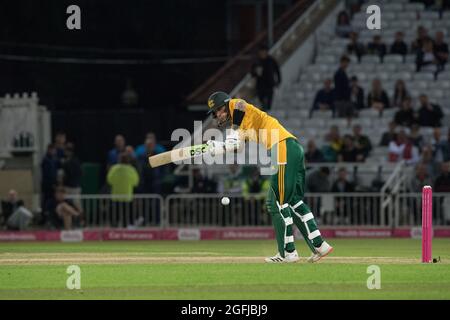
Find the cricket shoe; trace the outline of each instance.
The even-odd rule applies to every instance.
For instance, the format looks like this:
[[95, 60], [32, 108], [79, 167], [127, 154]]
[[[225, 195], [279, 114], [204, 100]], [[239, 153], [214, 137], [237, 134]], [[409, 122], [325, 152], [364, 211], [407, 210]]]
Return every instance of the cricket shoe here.
[[324, 240], [320, 247], [316, 248], [316, 253], [313, 253], [307, 260], [308, 262], [313, 263], [318, 261], [329, 254], [333, 251], [333, 247], [332, 247], [325, 241]]
[[270, 263], [290, 263], [299, 261], [299, 256], [296, 250], [292, 251], [294, 252], [290, 252], [290, 253], [285, 251], [285, 255], [284, 259], [278, 252], [275, 256], [271, 257], [265, 258], [265, 262]]

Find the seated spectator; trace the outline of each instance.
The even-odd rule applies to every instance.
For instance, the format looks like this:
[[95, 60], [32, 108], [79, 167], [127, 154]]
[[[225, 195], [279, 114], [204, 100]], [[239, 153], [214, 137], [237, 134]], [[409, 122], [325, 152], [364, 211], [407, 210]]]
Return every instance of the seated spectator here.
[[403, 41], [404, 36], [403, 32], [397, 32], [395, 36], [395, 39], [390, 48], [390, 53], [393, 54], [399, 54], [404, 56], [406, 55], [408, 50], [407, 48], [407, 44]]
[[330, 192], [331, 190], [330, 180], [329, 179], [330, 175], [330, 171], [328, 167], [320, 167], [319, 169], [315, 170], [310, 174], [306, 180], [306, 185], [308, 193], [309, 192], [315, 193], [319, 193]]
[[405, 132], [402, 129], [398, 134], [395, 141], [391, 141], [389, 145], [389, 162], [396, 162], [404, 160], [408, 164], [416, 164], [420, 160], [419, 155], [419, 151], [417, 147], [413, 145], [411, 141], [408, 140]]
[[424, 143], [424, 140], [422, 135], [420, 132], [420, 127], [417, 123], [413, 123], [411, 127], [411, 130], [409, 135], [408, 138], [411, 143], [418, 148], [420, 154]]
[[338, 155], [338, 162], [360, 162], [364, 161], [364, 157], [362, 153], [355, 147], [354, 142], [352, 136], [348, 135], [347, 134], [344, 138], [344, 144], [341, 150]]
[[447, 161], [443, 159], [445, 159], [446, 149], [448, 142], [443, 140], [442, 141], [441, 130], [440, 128], [434, 128], [433, 131], [433, 136], [431, 139], [431, 148], [433, 151], [433, 158], [438, 162], [440, 162]]
[[193, 185], [191, 189], [191, 193], [215, 193], [216, 191], [216, 186], [215, 182], [202, 175], [202, 174], [199, 168], [195, 168], [194, 170], [193, 168]]
[[397, 134], [396, 133], [396, 123], [393, 121], [392, 120], [389, 124], [389, 126], [388, 131], [384, 132], [380, 141], [379, 145], [382, 146], [387, 146], [389, 145], [391, 141], [395, 141], [396, 139]]
[[417, 53], [423, 46], [424, 42], [429, 41], [432, 39], [428, 36], [428, 32], [427, 29], [422, 26], [419, 26], [417, 29], [417, 35], [416, 39], [412, 42], [411, 47], [411, 52], [417, 54]]
[[239, 165], [235, 164], [228, 165], [229, 172], [221, 178], [218, 184], [217, 192], [221, 194], [228, 194], [242, 195], [242, 180], [241, 169]]
[[441, 171], [440, 175], [436, 178], [434, 185], [434, 191], [437, 192], [450, 192], [450, 163], [448, 162], [444, 162], [442, 163], [441, 164]]
[[434, 44], [434, 54], [436, 58], [438, 67], [438, 71], [442, 71], [443, 70], [445, 65], [448, 61], [449, 55], [449, 51], [448, 44], [444, 42], [444, 34], [441, 30], [436, 33]]
[[348, 38], [353, 29], [352, 28], [350, 23], [350, 19], [348, 14], [346, 11], [342, 11], [338, 14], [337, 18], [337, 22], [335, 31], [337, 36], [344, 38]]
[[334, 125], [330, 127], [330, 131], [326, 134], [325, 139], [325, 140], [333, 150], [336, 154], [340, 152], [343, 146], [343, 140], [340, 135], [339, 130], [339, 128], [335, 125]]
[[[82, 172], [81, 165], [77, 157], [75, 156], [73, 143], [70, 142], [66, 144], [65, 155], [65, 160], [62, 165], [63, 173], [63, 185], [67, 195], [81, 196], [81, 184]], [[81, 202], [79, 198], [73, 200], [73, 201], [77, 208], [81, 213], [82, 207]]]
[[381, 82], [379, 79], [374, 79], [372, 82], [372, 88], [368, 95], [368, 106], [380, 112], [380, 117], [384, 109], [389, 108], [390, 108], [390, 104], [388, 96], [385, 91], [382, 87]]
[[443, 117], [443, 113], [441, 108], [439, 105], [430, 103], [427, 95], [421, 94], [419, 98], [420, 103], [420, 107], [418, 111], [418, 121], [419, 125], [427, 127], [441, 127], [441, 120]]
[[59, 229], [63, 226], [65, 230], [71, 230], [73, 225], [74, 219], [79, 219], [81, 214], [71, 200], [65, 199], [66, 195], [65, 188], [63, 187], [58, 187], [55, 191], [55, 195], [53, 200], [48, 203], [45, 209], [46, 213], [49, 217], [50, 222], [52, 227]]
[[109, 151], [108, 154], [107, 159], [107, 163], [108, 167], [110, 166], [118, 163], [119, 155], [125, 151], [126, 141], [125, 143], [125, 139], [122, 135], [118, 134], [120, 135], [116, 135], [114, 142], [114, 148]]
[[396, 107], [401, 108], [405, 99], [410, 98], [410, 95], [403, 80], [400, 79], [396, 81], [394, 92], [393, 102], [393, 106]]
[[324, 87], [317, 92], [310, 112], [310, 117], [312, 117], [314, 111], [318, 110], [322, 111], [331, 110], [333, 114], [333, 118], [335, 114], [334, 103], [334, 95], [332, 85], [332, 80], [327, 78], [324, 82]]
[[2, 216], [0, 216], [0, 223], [3, 222], [9, 230], [22, 230], [26, 229], [29, 225], [33, 218], [33, 214], [29, 210], [24, 207], [24, 201], [19, 198], [17, 191], [12, 189], [8, 193], [6, 199], [1, 201], [1, 209]]
[[150, 132], [146, 134], [146, 135], [144, 143], [136, 147], [135, 152], [136, 158], [147, 157], [153, 155], [159, 154], [165, 152], [166, 150], [163, 146], [157, 143], [157, 139], [155, 134], [152, 132]]
[[447, 140], [444, 140], [440, 142], [435, 151], [436, 151], [435, 156], [437, 161], [442, 162], [446, 162], [450, 161], [450, 130], [449, 128], [447, 135]]
[[438, 70], [437, 65], [438, 65], [438, 61], [433, 50], [433, 42], [430, 40], [428, 40], [423, 43], [422, 49], [421, 47], [418, 51], [417, 49], [416, 62], [416, 70], [417, 72], [424, 71], [428, 71], [435, 72]]
[[358, 153], [362, 154], [364, 158], [363, 160], [365, 160], [368, 156], [369, 155], [371, 150], [372, 150], [372, 145], [370, 140], [368, 136], [361, 133], [362, 131], [362, 127], [358, 124], [357, 124], [353, 126], [353, 138], [355, 142], [355, 148], [357, 149]]
[[350, 100], [353, 105], [354, 109], [359, 111], [365, 108], [364, 101], [364, 90], [363, 88], [359, 86], [357, 77], [353, 76], [351, 79], [351, 87]]
[[249, 197], [251, 193], [259, 199], [263, 199], [265, 198], [270, 187], [270, 181], [266, 178], [260, 174], [258, 166], [252, 169], [250, 177], [249, 177], [243, 181], [242, 190], [243, 195], [247, 200]]
[[342, 193], [353, 192], [355, 191], [355, 187], [353, 183], [348, 181], [347, 178], [347, 172], [346, 168], [340, 168], [338, 172], [338, 176], [337, 180], [333, 183], [331, 190], [331, 192], [336, 193]]
[[408, 97], [403, 100], [401, 110], [400, 110], [395, 113], [394, 120], [395, 124], [400, 126], [407, 127], [411, 127], [414, 122], [415, 124], [416, 120], [416, 116], [411, 104], [412, 102], [411, 98]]
[[422, 192], [422, 188], [427, 185], [430, 186], [432, 185], [432, 180], [429, 176], [427, 172], [426, 167], [422, 164], [418, 164], [415, 169], [415, 171], [414, 175], [410, 178], [409, 183], [407, 187], [409, 192]]
[[317, 148], [315, 143], [314, 140], [309, 140], [307, 144], [307, 150], [305, 154], [305, 158], [307, 163], [321, 162], [325, 162], [324, 156], [322, 152], [318, 149]]
[[367, 52], [369, 54], [376, 55], [380, 57], [380, 61], [383, 62], [384, 55], [386, 54], [387, 48], [386, 50], [386, 45], [382, 42], [381, 37], [380, 35], [375, 35], [373, 38], [372, 42], [369, 42]]
[[419, 163], [425, 166], [425, 167], [430, 178], [430, 179], [434, 180], [437, 176], [439, 172], [439, 167], [438, 163], [434, 160], [432, 147], [429, 145], [427, 145], [423, 147], [423, 148], [420, 161]]
[[360, 42], [358, 40], [358, 33], [356, 32], [351, 32], [350, 35], [350, 42], [347, 46], [347, 54], [353, 55], [351, 54], [353, 54], [357, 56], [359, 62], [361, 60], [361, 56], [365, 54], [365, 49], [364, 45]]

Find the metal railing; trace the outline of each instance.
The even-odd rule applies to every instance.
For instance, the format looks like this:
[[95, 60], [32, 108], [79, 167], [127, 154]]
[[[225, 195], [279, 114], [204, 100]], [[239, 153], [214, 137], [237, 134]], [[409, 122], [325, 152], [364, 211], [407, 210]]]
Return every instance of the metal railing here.
[[104, 227], [122, 228], [135, 227], [163, 227], [164, 201], [163, 196], [156, 194], [137, 194], [132, 197], [131, 201], [127, 201], [128, 196], [122, 196], [106, 194], [96, 194], [94, 195], [68, 195], [67, 199], [72, 200], [75, 206], [82, 209], [83, 214], [84, 226], [89, 228]]
[[[137, 194], [129, 201], [118, 201], [117, 196], [107, 195], [95, 195], [67, 196], [73, 201], [75, 205], [83, 209], [84, 227], [91, 228], [101, 228], [106, 227], [119, 228], [142, 227], [242, 227], [259, 226], [271, 226], [271, 218], [266, 207], [266, 198], [265, 194], [233, 195], [227, 195], [230, 199], [229, 205], [221, 205], [221, 198], [225, 195], [217, 194], [176, 194], [168, 195], [165, 199], [161, 196], [156, 194]], [[421, 193], [398, 193], [392, 194], [392, 200], [388, 206], [383, 207], [385, 199], [383, 193], [357, 193], [307, 193], [304, 202], [308, 205], [321, 226], [376, 226], [383, 227], [416, 226], [421, 225]], [[433, 193], [433, 226], [450, 226], [450, 193]]]
[[[397, 195], [395, 202], [396, 214], [395, 226], [419, 226], [422, 222], [422, 193], [401, 193]], [[450, 193], [433, 193], [432, 209], [433, 215], [433, 226], [441, 226], [450, 225]]]

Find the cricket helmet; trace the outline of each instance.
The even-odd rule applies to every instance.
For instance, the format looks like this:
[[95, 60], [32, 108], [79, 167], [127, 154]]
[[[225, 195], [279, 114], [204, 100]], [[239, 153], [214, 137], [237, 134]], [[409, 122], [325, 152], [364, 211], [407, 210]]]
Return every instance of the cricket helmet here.
[[218, 91], [219, 92], [214, 92], [208, 99], [207, 103], [209, 108], [208, 114], [209, 114], [216, 111], [223, 106], [228, 104], [228, 103], [231, 99], [229, 95], [224, 92]]

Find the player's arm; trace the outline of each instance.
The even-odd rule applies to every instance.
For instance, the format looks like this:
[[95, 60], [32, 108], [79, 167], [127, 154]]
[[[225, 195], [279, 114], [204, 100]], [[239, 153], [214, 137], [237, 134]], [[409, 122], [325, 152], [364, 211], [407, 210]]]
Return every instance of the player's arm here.
[[239, 128], [242, 122], [245, 115], [246, 107], [246, 102], [242, 100], [238, 100], [235, 105], [233, 112], [232, 120], [232, 124], [231, 128], [227, 130], [227, 134], [226, 136], [225, 143], [226, 149], [232, 151], [236, 150], [240, 151], [242, 145], [241, 140], [239, 134]]

